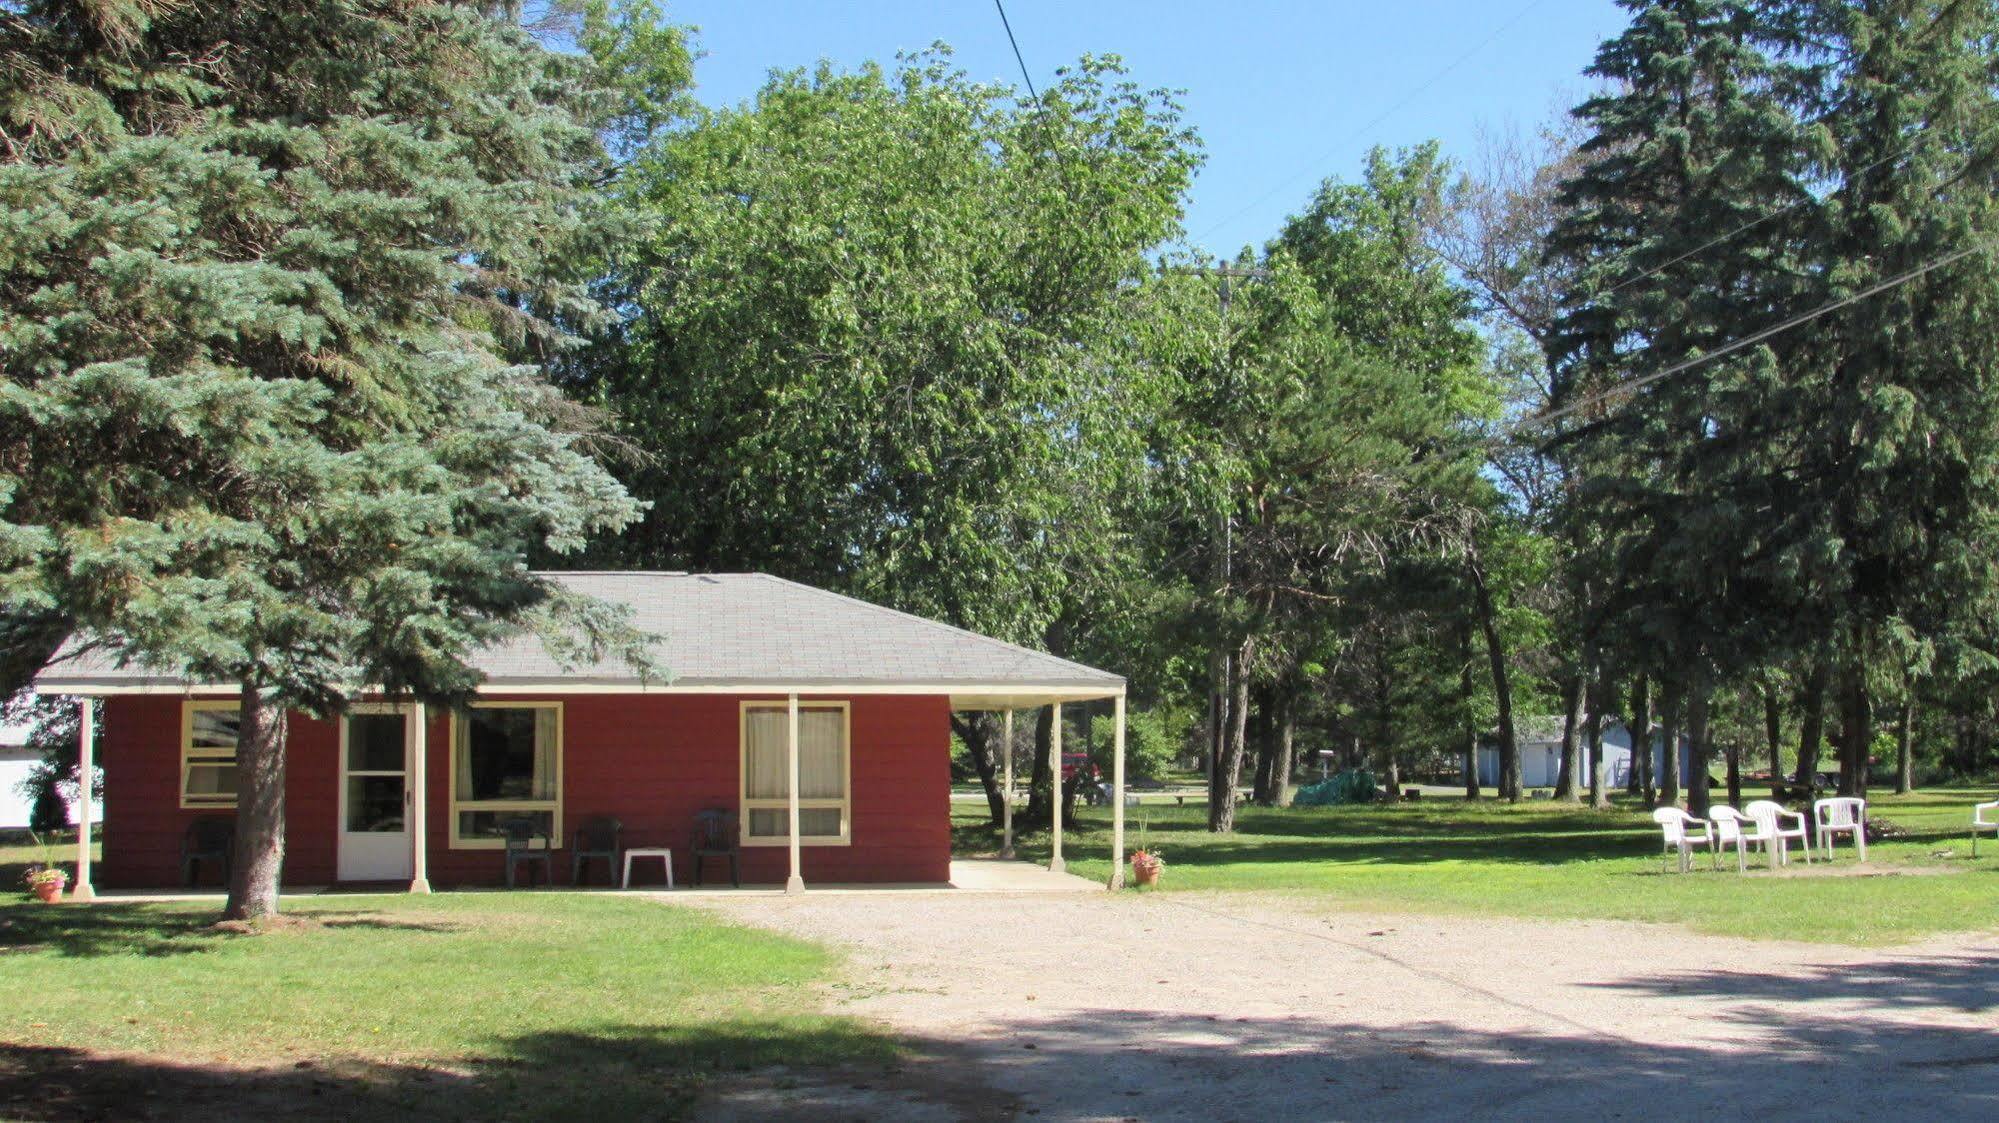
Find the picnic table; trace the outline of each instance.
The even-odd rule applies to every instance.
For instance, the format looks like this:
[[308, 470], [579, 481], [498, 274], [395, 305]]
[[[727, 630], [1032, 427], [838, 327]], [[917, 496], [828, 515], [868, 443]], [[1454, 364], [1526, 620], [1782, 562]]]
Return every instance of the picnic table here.
[[[1177, 806], [1186, 806], [1189, 800], [1204, 804], [1209, 796], [1206, 786], [1181, 785], [1170, 787], [1157, 779], [1129, 780], [1126, 786], [1128, 804], [1137, 802], [1137, 797], [1147, 795], [1173, 798]], [[1245, 802], [1252, 792], [1248, 787], [1237, 787], [1237, 803]], [[1106, 794], [1108, 798], [1109, 788], [1106, 784]]]

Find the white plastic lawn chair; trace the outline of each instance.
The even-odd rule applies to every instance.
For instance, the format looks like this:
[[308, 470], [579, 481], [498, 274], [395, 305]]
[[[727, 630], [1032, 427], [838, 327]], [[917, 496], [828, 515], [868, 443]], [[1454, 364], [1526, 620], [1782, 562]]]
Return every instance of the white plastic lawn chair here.
[[1727, 805], [1712, 805], [1709, 809], [1709, 817], [1715, 832], [1715, 858], [1718, 866], [1718, 852], [1732, 844], [1737, 852], [1738, 872], [1746, 872], [1746, 844], [1752, 840], [1744, 829], [1745, 818], [1737, 809]]
[[1865, 813], [1866, 802], [1863, 798], [1847, 796], [1821, 799], [1813, 803], [1814, 821], [1817, 836], [1824, 846], [1827, 860], [1832, 860], [1835, 837], [1840, 833], [1850, 834], [1854, 839], [1859, 860], [1866, 861]]
[[1678, 807], [1664, 807], [1654, 810], [1653, 818], [1663, 831], [1662, 869], [1665, 853], [1678, 851], [1680, 872], [1685, 873], [1692, 869], [1692, 847], [1704, 845], [1712, 848], [1713, 836], [1708, 822], [1690, 815]]
[[[1790, 839], [1798, 840], [1808, 865], [1811, 861], [1811, 847], [1806, 818], [1802, 812], [1792, 811], [1771, 800], [1750, 801], [1744, 812], [1757, 825], [1754, 834], [1750, 836], [1750, 841], [1760, 843], [1767, 856], [1771, 854], [1771, 843], [1775, 843], [1773, 865], [1788, 864], [1788, 843]], [[1793, 821], [1794, 825], [1787, 826], [1785, 820]]]
[[1972, 857], [1976, 858], [1979, 833], [1990, 830], [1995, 833], [1995, 838], [1999, 838], [1999, 800], [1975, 805], [1973, 818], [1972, 841]]

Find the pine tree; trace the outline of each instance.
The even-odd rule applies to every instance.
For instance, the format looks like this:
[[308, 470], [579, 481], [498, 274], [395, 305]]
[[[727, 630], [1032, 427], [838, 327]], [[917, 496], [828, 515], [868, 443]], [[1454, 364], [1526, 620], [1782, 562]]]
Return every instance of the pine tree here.
[[[1574, 279], [1557, 327], [1560, 371], [1555, 402], [1577, 408], [1559, 440], [1575, 480], [1567, 517], [1580, 580], [1600, 582], [1582, 630], [1625, 649], [1615, 662], [1671, 683], [1694, 717], [1716, 678], [1765, 643], [1798, 594], [1757, 560], [1777, 481], [1768, 470], [1772, 426], [1785, 418], [1778, 354], [1768, 346], [1621, 394], [1614, 387], [1722, 346], [1764, 325], [1807, 287], [1796, 262], [1796, 222], [1765, 218], [1805, 199], [1800, 132], [1783, 99], [1802, 80], [1797, 68], [1776, 58], [1790, 31], [1756, 4], [1731, 0], [1628, 1], [1633, 23], [1601, 49], [1590, 73], [1616, 84], [1576, 110], [1593, 132], [1580, 148], [1585, 163], [1564, 190], [1565, 215], [1550, 238], [1550, 252], [1568, 263]], [[1706, 805], [1699, 748], [1689, 784], [1695, 806]]]
[[[643, 665], [643, 644], [604, 606], [571, 600], [527, 569], [533, 555], [567, 552], [635, 517], [638, 508], [586, 452], [587, 427], [537, 371], [507, 356], [568, 345], [561, 327], [598, 316], [574, 267], [616, 230], [589, 190], [609, 170], [597, 130], [621, 110], [587, 56], [551, 52], [477, 5], [313, 0], [244, 5], [214, 0], [119, 5], [21, 4], [0, 21], [0, 199], [9, 218], [0, 229], [0, 363], [0, 612], [8, 641], [45, 642], [51, 621], [125, 657], [195, 681], [240, 683], [239, 842], [227, 913], [243, 918], [274, 912], [282, 854], [285, 712], [336, 710], [362, 686], [449, 702], [477, 685], [467, 657], [482, 644], [532, 628], [561, 655], [611, 641]], [[9, 652], [31, 666], [48, 652]]]
[[1999, 521], [1999, 365], [1986, 342], [1999, 309], [1999, 274], [1992, 254], [1999, 218], [1994, 194], [1999, 107], [1994, 104], [1999, 8], [1989, 2], [1883, 1], [1798, 4], [1796, 18], [1811, 31], [1819, 82], [1797, 106], [1820, 122], [1831, 143], [1812, 170], [1832, 186], [1810, 232], [1830, 299], [1842, 298], [1961, 253], [1970, 253], [1909, 282], [1846, 306], [1812, 326], [1802, 360], [1812, 407], [1802, 413], [1792, 502], [1818, 515], [1796, 549], [1830, 624], [1834, 686], [1844, 724], [1841, 789], [1864, 785], [1865, 751], [1872, 738], [1870, 693], [1923, 673], [1938, 658], [1968, 674], [1993, 664], [1975, 639], [1999, 603], [1999, 570], [1990, 547]]

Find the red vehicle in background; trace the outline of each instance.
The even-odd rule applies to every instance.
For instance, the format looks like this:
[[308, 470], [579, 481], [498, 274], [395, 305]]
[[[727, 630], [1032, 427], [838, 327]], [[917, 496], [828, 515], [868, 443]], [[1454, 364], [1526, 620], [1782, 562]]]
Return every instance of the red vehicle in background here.
[[1106, 786], [1102, 779], [1101, 771], [1086, 752], [1065, 752], [1062, 757], [1062, 781], [1065, 787], [1072, 786], [1086, 804], [1095, 805], [1107, 802]]

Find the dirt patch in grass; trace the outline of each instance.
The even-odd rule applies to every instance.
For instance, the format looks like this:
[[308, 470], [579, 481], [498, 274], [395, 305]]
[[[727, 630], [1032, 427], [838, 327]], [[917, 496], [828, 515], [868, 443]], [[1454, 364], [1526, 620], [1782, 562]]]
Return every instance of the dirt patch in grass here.
[[295, 933], [318, 930], [325, 925], [314, 917], [285, 914], [281, 914], [246, 920], [222, 920], [211, 925], [210, 930], [221, 933], [237, 935], [266, 935]]
[[1905, 877], [1926, 877], [1951, 876], [1972, 872], [1973, 867], [1910, 864], [1889, 866], [1853, 864], [1833, 864], [1819, 863], [1808, 867], [1794, 864], [1774, 870], [1750, 870], [1748, 876], [1784, 879]]
[[549, 922], [544, 918], [516, 918], [488, 915], [465, 919], [413, 920], [405, 916], [371, 913], [359, 913], [328, 916], [311, 913], [289, 913], [250, 920], [221, 920], [208, 926], [209, 931], [230, 935], [252, 935], [301, 934], [351, 928], [393, 928], [398, 931], [442, 934], [480, 930], [503, 930], [525, 928]]

